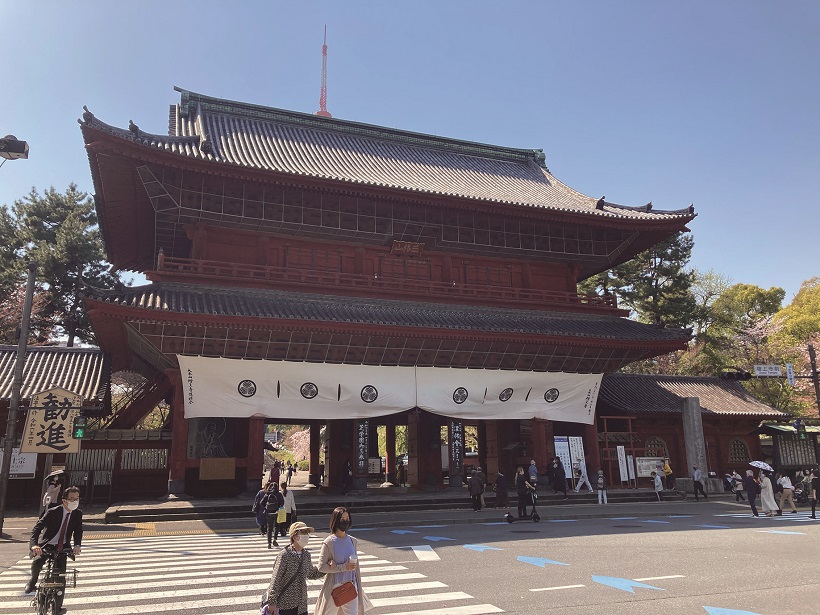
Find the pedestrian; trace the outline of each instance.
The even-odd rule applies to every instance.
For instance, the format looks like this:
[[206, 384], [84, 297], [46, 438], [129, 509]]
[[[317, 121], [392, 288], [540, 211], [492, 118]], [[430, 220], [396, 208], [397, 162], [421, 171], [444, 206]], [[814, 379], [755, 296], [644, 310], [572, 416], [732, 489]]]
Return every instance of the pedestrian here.
[[[31, 531], [29, 544], [32, 557], [30, 577], [24, 589], [26, 595], [34, 592], [39, 575], [46, 560], [44, 549], [55, 549], [58, 554], [54, 561], [54, 572], [65, 573], [67, 561], [67, 554], [63, 549], [70, 548], [73, 540], [73, 552], [75, 556], [80, 554], [83, 532], [82, 512], [79, 508], [80, 491], [75, 485], [63, 490], [60, 506], [50, 509], [38, 519]], [[63, 613], [62, 604], [64, 597], [64, 591], [58, 591], [56, 598], [57, 611]]]
[[586, 466], [582, 459], [578, 458], [576, 465], [576, 472], [578, 479], [575, 489], [575, 493], [579, 493], [580, 489], [582, 485], [586, 484], [590, 493], [593, 493], [593, 488], [589, 480]]
[[755, 517], [759, 517], [755, 502], [757, 496], [760, 492], [760, 487], [757, 481], [756, 481], [752, 470], [747, 470], [746, 475], [743, 479], [743, 485], [752, 512]]
[[291, 461], [288, 461], [286, 471], [286, 483], [289, 487], [295, 469]]
[[289, 489], [286, 481], [282, 481], [280, 490], [283, 497], [285, 512], [286, 510], [285, 521], [279, 530], [279, 534], [283, 537], [289, 532], [289, 527], [296, 519], [296, 506], [293, 491]]
[[779, 495], [778, 506], [779, 504], [779, 510], [778, 514], [781, 515], [785, 504], [790, 504], [792, 509], [791, 513], [798, 513], [794, 500], [794, 489], [790, 477], [786, 474], [776, 474], [777, 483], [783, 488]]
[[662, 471], [663, 471], [667, 489], [670, 490], [674, 489], [675, 479], [674, 474], [670, 464], [670, 460], [667, 456], [663, 460], [663, 464]]
[[322, 461], [319, 464], [319, 480], [320, 484], [324, 484], [325, 470], [325, 465]]
[[263, 488], [258, 491], [254, 499], [254, 502], [252, 506], [252, 510], [255, 514], [257, 524], [260, 530], [260, 534], [265, 535], [267, 532], [267, 524], [266, 507], [268, 499], [268, 489]]
[[527, 518], [527, 507], [532, 501], [530, 492], [536, 490], [528, 481], [526, 476], [525, 476], [523, 467], [519, 466], [516, 471], [516, 477], [515, 482], [518, 499], [518, 518]]
[[533, 459], [530, 464], [528, 471], [529, 482], [533, 489], [537, 487], [539, 475], [535, 460]]
[[406, 469], [401, 458], [397, 461], [396, 474], [396, 478], [398, 485], [404, 487], [406, 483]]
[[269, 484], [274, 484], [278, 485], [280, 481], [280, 477], [281, 473], [279, 462], [278, 460], [274, 460], [273, 467], [270, 469], [268, 481]]
[[777, 509], [772, 483], [768, 475], [762, 469], [759, 473], [759, 480], [761, 492], [761, 507], [766, 516], [771, 517], [775, 516]]
[[482, 484], [482, 491], [480, 495], [481, 507], [482, 509], [486, 507], [484, 495], [484, 491], [486, 490], [487, 477], [483, 470], [481, 466], [477, 467], [477, 474]]
[[278, 535], [279, 511], [284, 509], [284, 498], [279, 490], [279, 485], [273, 482], [269, 486], [268, 498], [265, 509], [265, 513], [267, 518], [267, 534], [268, 550], [275, 546], [279, 546], [275, 536]]
[[[345, 507], [337, 507], [332, 513], [330, 521], [330, 535], [323, 541], [319, 558], [319, 570], [327, 575], [318, 596], [314, 611], [314, 615], [361, 615], [372, 608], [372, 604], [365, 594], [362, 585], [360, 569], [358, 565], [357, 540], [347, 533], [352, 526], [350, 514]], [[347, 603], [336, 606], [332, 594], [333, 590], [347, 583], [352, 583], [357, 596]]]
[[301, 522], [296, 522], [291, 525], [289, 530], [290, 544], [279, 553], [275, 560], [270, 584], [267, 591], [267, 613], [281, 615], [307, 615], [308, 611], [307, 596], [307, 579], [316, 580], [325, 576], [312, 562], [310, 553], [306, 548], [309, 542], [310, 536], [315, 530]]
[[484, 485], [479, 476], [477, 470], [473, 469], [470, 478], [468, 481], [468, 488], [471, 499], [474, 512], [479, 512], [482, 508], [481, 496], [483, 493]]
[[61, 506], [61, 497], [63, 489], [63, 474], [58, 474], [49, 479], [42, 500], [42, 512], [41, 516], [46, 513], [49, 509]]
[[743, 494], [743, 480], [741, 476], [736, 471], [732, 471], [731, 478], [733, 486], [733, 491], [736, 498], [736, 502], [745, 501]]
[[607, 493], [607, 489], [608, 487], [606, 477], [604, 476], [604, 472], [601, 468], [598, 472], [596, 483], [596, 488], [598, 496], [598, 503], [599, 505], [603, 504], [604, 505], [608, 504]]
[[552, 487], [555, 493], [561, 492], [565, 501], [567, 498], [567, 489], [566, 472], [562, 463], [559, 457], [555, 457], [553, 460], [552, 475]]
[[818, 492], [820, 492], [820, 471], [816, 468], [809, 473], [811, 489], [810, 495], [811, 497], [811, 519], [816, 519], [816, 508], [818, 497]]
[[499, 471], [492, 489], [496, 492], [495, 503], [495, 508], [509, 508], [509, 497], [506, 477], [503, 473]]
[[655, 471], [651, 471], [651, 479], [652, 477], [654, 491], [656, 492], [657, 499], [659, 502], [662, 501], [662, 497], [661, 493], [663, 489], [663, 484], [660, 476]]
[[341, 494], [344, 495], [349, 492], [352, 488], [353, 475], [352, 466], [349, 458], [345, 463], [342, 479], [342, 487]]
[[702, 472], [696, 464], [693, 468], [692, 478], [693, 480], [695, 501], [699, 501], [698, 495], [699, 493], [703, 495], [704, 500], [708, 499], [706, 494], [704, 490]]

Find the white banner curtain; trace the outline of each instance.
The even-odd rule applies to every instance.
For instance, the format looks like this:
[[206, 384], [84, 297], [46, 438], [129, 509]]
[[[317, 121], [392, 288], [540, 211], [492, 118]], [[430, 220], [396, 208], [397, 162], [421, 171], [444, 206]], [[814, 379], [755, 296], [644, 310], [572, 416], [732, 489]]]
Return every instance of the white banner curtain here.
[[602, 376], [576, 374], [435, 368], [394, 367], [324, 364], [278, 361], [211, 358], [178, 355], [184, 387], [184, 410], [186, 418], [211, 417], [253, 417], [303, 419], [369, 418], [391, 414], [417, 407], [442, 415], [464, 419], [523, 419], [538, 418], [591, 424], [594, 420], [594, 409]]

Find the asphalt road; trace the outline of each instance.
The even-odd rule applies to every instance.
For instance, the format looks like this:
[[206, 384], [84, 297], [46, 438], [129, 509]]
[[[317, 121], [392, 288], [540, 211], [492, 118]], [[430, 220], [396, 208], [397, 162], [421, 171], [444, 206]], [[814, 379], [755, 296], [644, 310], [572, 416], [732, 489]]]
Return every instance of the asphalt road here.
[[[810, 614], [820, 612], [820, 527], [803, 512], [772, 519], [750, 517], [747, 507], [693, 507], [693, 515], [622, 518], [613, 506], [610, 518], [506, 523], [477, 514], [475, 524], [442, 525], [429, 522], [419, 528], [410, 514], [402, 526], [367, 528], [365, 517], [351, 531], [359, 540], [364, 589], [377, 606], [373, 614], [466, 615], [501, 612], [520, 614], [561, 613], [565, 615], [597, 614], [670, 615]], [[268, 580], [273, 553], [243, 519], [120, 527], [106, 526], [87, 532], [84, 551], [75, 564], [80, 572], [78, 589], [69, 591], [66, 605], [73, 614], [187, 612], [195, 605], [197, 613], [251, 613]], [[4, 542], [0, 556], [12, 565], [0, 574], [0, 615], [32, 612], [21, 590], [28, 564], [24, 544]], [[318, 541], [326, 535], [320, 526], [311, 550], [318, 556]]]

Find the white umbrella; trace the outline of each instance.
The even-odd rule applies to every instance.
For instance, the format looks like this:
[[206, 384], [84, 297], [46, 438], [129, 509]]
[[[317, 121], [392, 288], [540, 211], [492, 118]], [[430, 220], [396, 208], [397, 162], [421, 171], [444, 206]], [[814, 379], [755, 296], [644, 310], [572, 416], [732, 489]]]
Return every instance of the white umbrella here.
[[764, 462], [760, 461], [753, 461], [749, 463], [750, 466], [771, 472], [773, 469], [770, 465]]

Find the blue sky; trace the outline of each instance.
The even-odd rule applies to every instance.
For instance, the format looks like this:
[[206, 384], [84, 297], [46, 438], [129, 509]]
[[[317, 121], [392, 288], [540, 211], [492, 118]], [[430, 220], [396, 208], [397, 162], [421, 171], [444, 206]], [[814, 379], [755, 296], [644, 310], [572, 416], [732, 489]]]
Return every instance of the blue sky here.
[[249, 2], [19, 2], [0, 0], [0, 24], [5, 35], [0, 67], [5, 87], [0, 100], [0, 134], [13, 134], [30, 143], [30, 160], [7, 162], [0, 170], [0, 204], [9, 204], [34, 187], [64, 189], [70, 181], [91, 192], [90, 173], [77, 122], [84, 104], [102, 120], [125, 128], [131, 118], [146, 132], [167, 132], [168, 105], [179, 101], [173, 85], [214, 96], [307, 112], [318, 110], [323, 26], [328, 25], [328, 108], [334, 117], [510, 147], [544, 148], [550, 170], [561, 180], [585, 194], [632, 206], [652, 201], [656, 209], [678, 209], [693, 203], [699, 215], [691, 225], [695, 241], [693, 267], [720, 272], [738, 282], [786, 288], [788, 302], [804, 280], [820, 274], [817, 243], [820, 149], [820, 2], [613, 0], [557, 3], [550, 1], [281, 2], [273, 0]]

